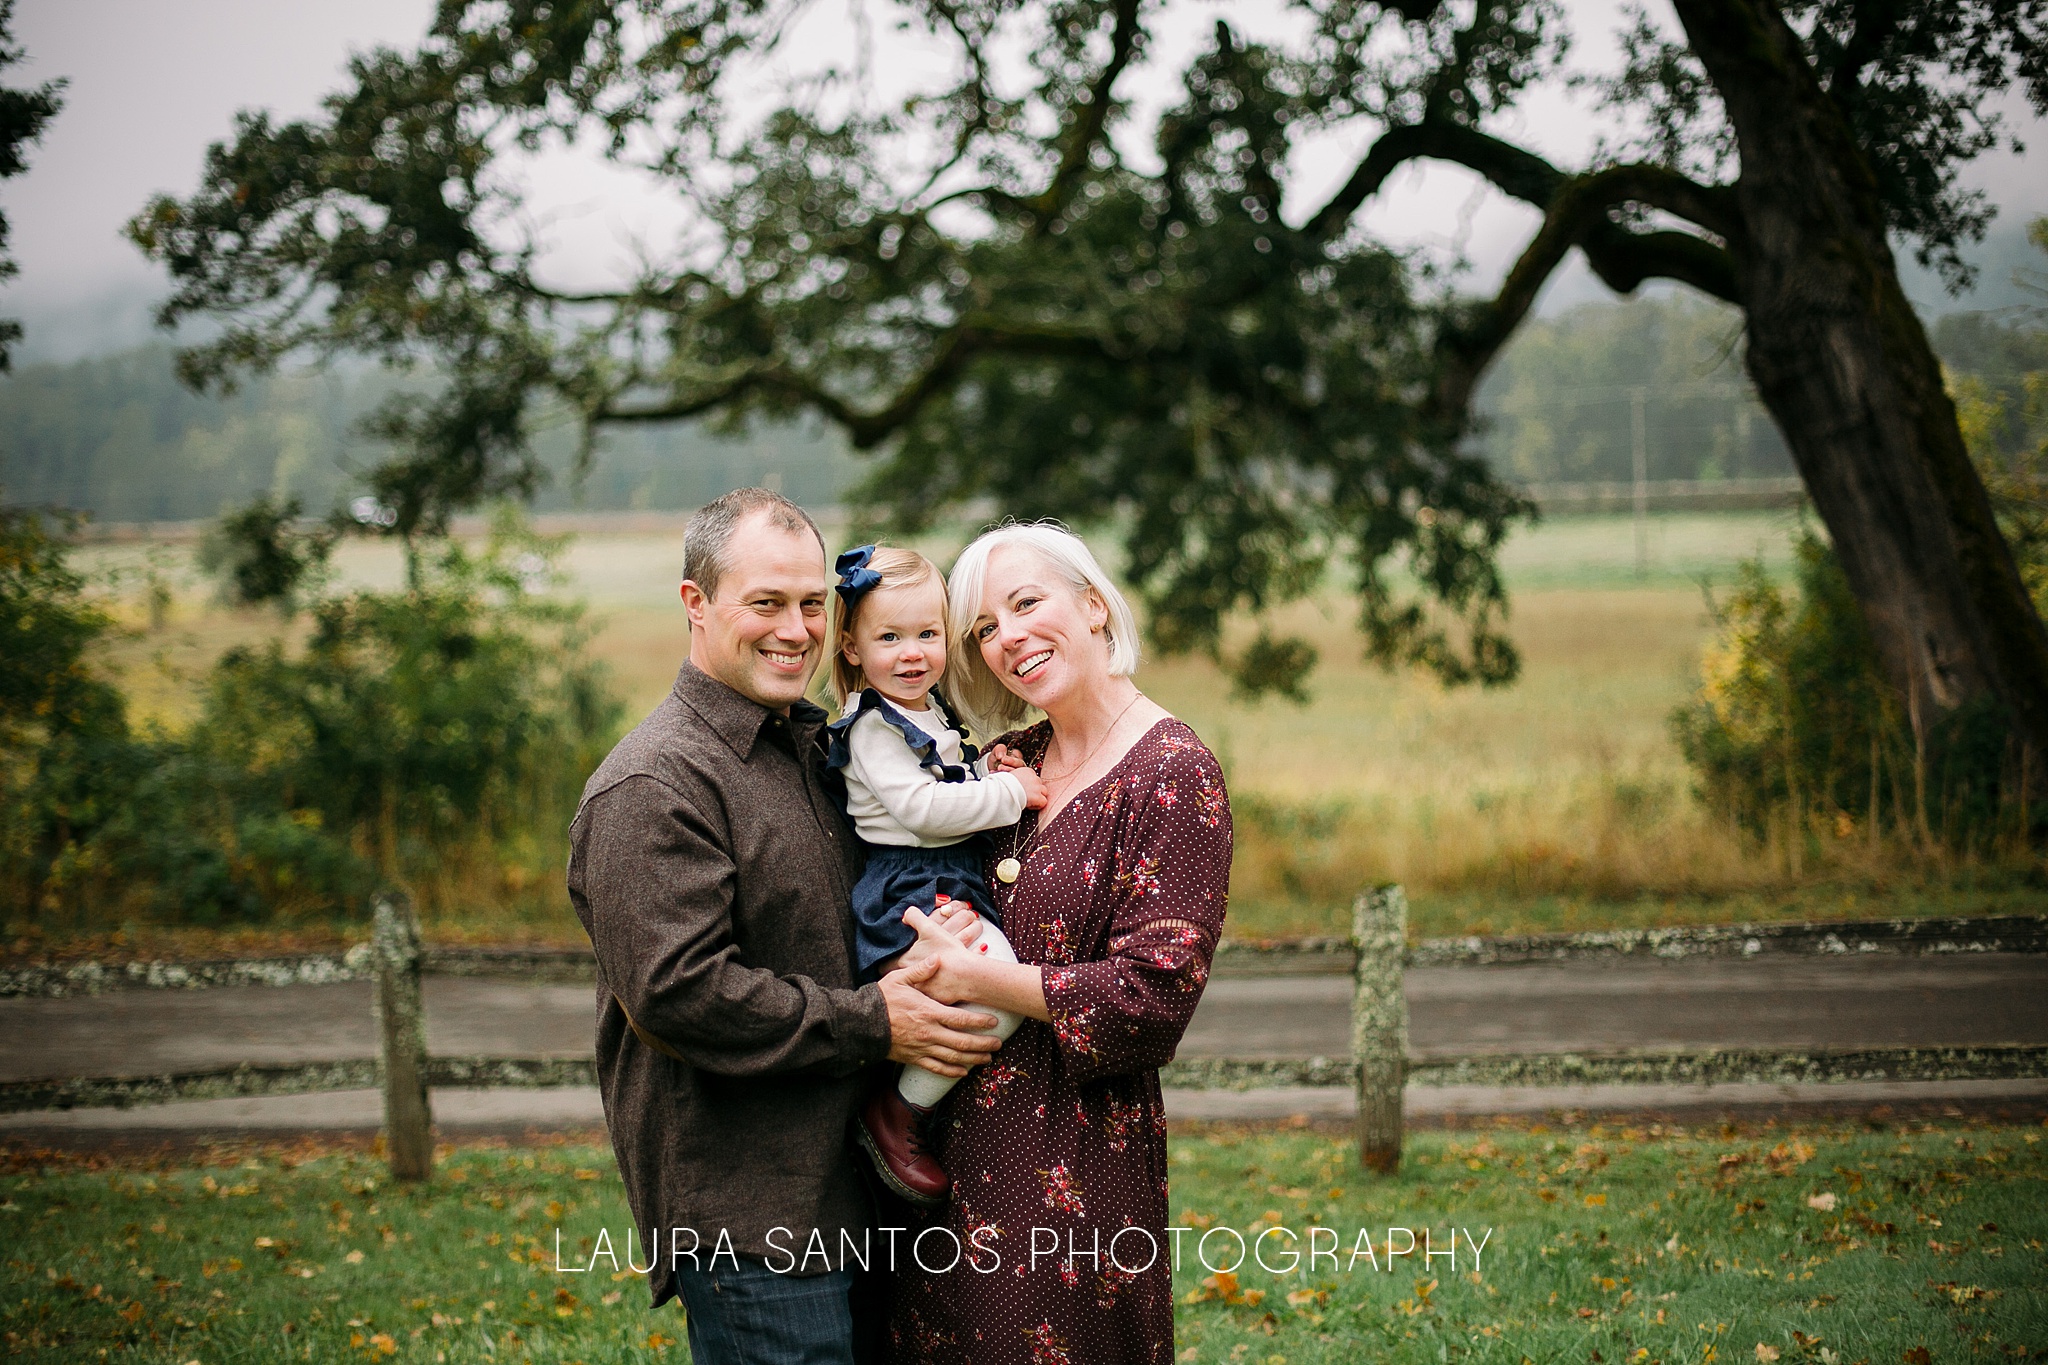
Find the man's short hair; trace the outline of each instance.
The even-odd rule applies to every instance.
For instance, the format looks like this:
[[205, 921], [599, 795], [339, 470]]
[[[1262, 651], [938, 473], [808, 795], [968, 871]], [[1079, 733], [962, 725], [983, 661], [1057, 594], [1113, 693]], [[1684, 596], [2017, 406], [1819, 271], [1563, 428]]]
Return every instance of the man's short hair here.
[[720, 580], [731, 564], [727, 552], [730, 536], [738, 524], [757, 512], [765, 513], [770, 525], [786, 532], [808, 531], [818, 541], [822, 555], [824, 547], [822, 535], [813, 519], [802, 507], [780, 494], [764, 488], [748, 487], [732, 490], [694, 512], [685, 524], [683, 579], [695, 583], [707, 597], [714, 597]]

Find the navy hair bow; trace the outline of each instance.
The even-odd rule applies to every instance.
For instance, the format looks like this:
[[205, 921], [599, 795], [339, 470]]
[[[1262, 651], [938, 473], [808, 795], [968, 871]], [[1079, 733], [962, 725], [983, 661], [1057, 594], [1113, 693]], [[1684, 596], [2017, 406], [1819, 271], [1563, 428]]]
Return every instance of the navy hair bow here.
[[836, 589], [849, 613], [864, 595], [881, 584], [883, 575], [868, 566], [878, 546], [870, 544], [850, 549], [838, 556], [835, 565], [839, 578]]

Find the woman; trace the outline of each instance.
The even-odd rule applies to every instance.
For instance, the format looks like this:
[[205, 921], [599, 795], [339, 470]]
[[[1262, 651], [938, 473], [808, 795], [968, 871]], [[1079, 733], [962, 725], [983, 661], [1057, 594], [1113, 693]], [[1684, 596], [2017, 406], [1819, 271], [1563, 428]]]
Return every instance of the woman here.
[[971, 1073], [939, 1113], [931, 1142], [954, 1184], [935, 1226], [949, 1229], [966, 1254], [947, 1271], [950, 1242], [935, 1231], [918, 1244], [924, 1270], [898, 1262], [890, 1325], [891, 1360], [966, 1365], [1169, 1365], [1173, 1333], [1165, 1129], [1158, 1069], [1171, 1058], [1200, 995], [1223, 921], [1231, 850], [1231, 817], [1219, 764], [1192, 731], [1136, 689], [1137, 639], [1133, 613], [1079, 539], [1053, 526], [999, 527], [968, 546], [954, 567], [949, 631], [960, 651], [959, 699], [988, 728], [1015, 724], [1034, 706], [1047, 720], [1002, 740], [1044, 778], [1049, 803], [997, 837], [988, 878], [1018, 963], [994, 963], [925, 930], [919, 949], [939, 948], [943, 966], [923, 988], [939, 998], [1011, 1010], [1027, 1020], [991, 1062]]

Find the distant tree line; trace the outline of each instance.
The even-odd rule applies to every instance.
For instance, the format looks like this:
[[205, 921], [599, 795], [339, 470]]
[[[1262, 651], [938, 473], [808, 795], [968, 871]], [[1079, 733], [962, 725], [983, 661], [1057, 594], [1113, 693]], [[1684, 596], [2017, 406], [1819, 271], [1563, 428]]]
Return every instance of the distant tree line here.
[[[204, 520], [260, 494], [324, 509], [355, 485], [355, 472], [384, 454], [358, 427], [400, 384], [375, 368], [256, 377], [227, 398], [201, 397], [176, 381], [174, 349], [161, 345], [72, 363], [30, 365], [0, 383], [0, 488], [9, 502], [84, 510], [101, 521]], [[1483, 420], [1472, 441], [1502, 477], [1519, 482], [1628, 480], [1632, 473], [1631, 391], [1644, 388], [1650, 478], [1703, 480], [1785, 476], [1794, 472], [1780, 433], [1756, 400], [1736, 355], [1740, 318], [1733, 310], [1690, 295], [1587, 304], [1525, 325], [1491, 371], [1476, 400]], [[726, 436], [693, 422], [609, 433], [578, 483], [573, 435], [564, 425], [541, 440], [551, 479], [534, 504], [540, 510], [672, 510], [696, 507], [730, 486], [766, 482], [810, 505], [832, 504], [857, 480], [861, 466], [836, 430], [765, 426]], [[2020, 375], [2038, 367], [2039, 338], [2005, 312], [1946, 315], [1932, 333], [1949, 369], [1995, 392], [2012, 393]]]
[[1588, 303], [1559, 316], [1528, 322], [1504, 350], [1476, 396], [1482, 446], [1496, 471], [1515, 482], [1626, 481], [1633, 476], [1634, 394], [1641, 390], [1648, 478], [1702, 480], [1787, 476], [1795, 472], [1783, 440], [1740, 368], [1740, 313], [1696, 296], [1670, 295], [1616, 303]]
[[[0, 383], [0, 498], [11, 504], [72, 509], [104, 522], [204, 520], [261, 495], [323, 511], [358, 488], [360, 470], [384, 457], [383, 447], [361, 430], [366, 415], [405, 386], [398, 378], [371, 365], [255, 377], [227, 397], [200, 396], [176, 380], [174, 348], [161, 344], [70, 363], [25, 365]], [[835, 502], [857, 473], [842, 439], [813, 423], [717, 434], [694, 422], [607, 435], [579, 483], [575, 434], [564, 424], [544, 425], [538, 444], [551, 479], [533, 504], [539, 510], [692, 509], [734, 485], [768, 484], [812, 506]]]

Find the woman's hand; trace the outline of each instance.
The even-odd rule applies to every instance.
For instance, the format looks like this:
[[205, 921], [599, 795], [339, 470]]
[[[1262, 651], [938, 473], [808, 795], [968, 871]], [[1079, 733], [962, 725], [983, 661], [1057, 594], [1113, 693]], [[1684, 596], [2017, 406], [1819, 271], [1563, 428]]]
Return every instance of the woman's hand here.
[[986, 1033], [997, 1024], [993, 1016], [975, 1011], [957, 1009], [932, 997], [930, 987], [937, 963], [908, 968], [884, 977], [879, 985], [888, 1014], [890, 1031], [889, 1059], [902, 1064], [919, 1066], [938, 1075], [956, 1078], [989, 1059], [1001, 1044]]
[[[927, 918], [964, 947], [973, 948], [982, 936], [983, 920], [969, 902], [955, 900], [940, 903]], [[898, 968], [917, 965], [931, 955], [933, 950], [921, 940], [883, 964], [883, 975]]]
[[[977, 952], [943, 926], [939, 920], [912, 905], [905, 910], [903, 920], [918, 936], [916, 943], [900, 957], [904, 966], [919, 966], [936, 961], [931, 974], [920, 980], [919, 988], [932, 998], [946, 1004], [955, 1004], [968, 994], [962, 972]], [[979, 917], [975, 916], [974, 933], [979, 934]], [[986, 944], [981, 944], [978, 951], [986, 953]]]
[[985, 945], [969, 950], [939, 927], [934, 919], [913, 907], [905, 911], [904, 920], [919, 934], [919, 942], [904, 957], [923, 949], [932, 974], [920, 979], [920, 988], [933, 998], [950, 1004], [966, 1000], [977, 1006], [1002, 1009], [1044, 1022], [1050, 1019], [1041, 969], [1031, 964], [998, 961], [985, 956]]

